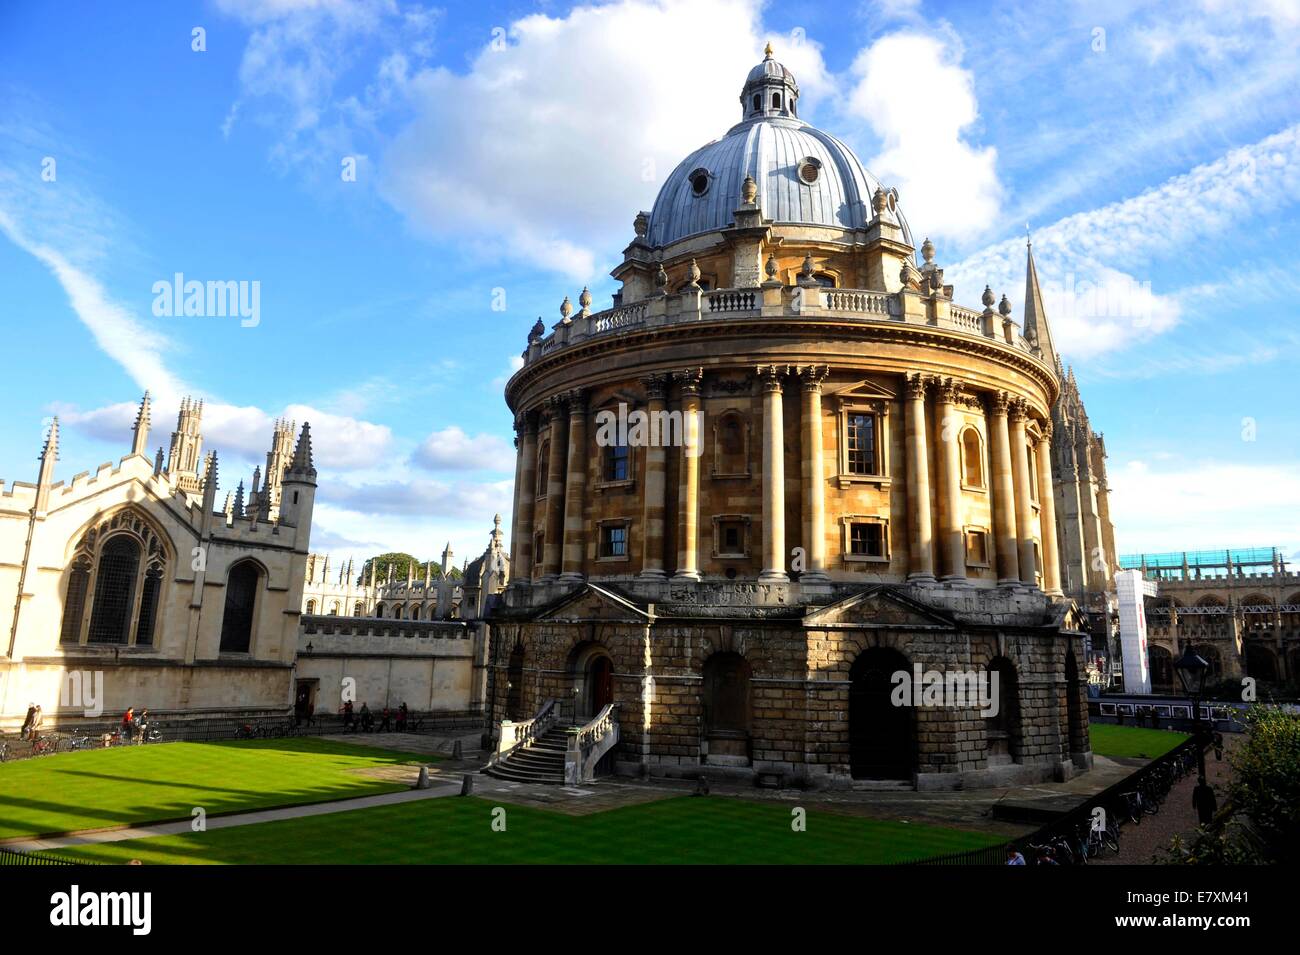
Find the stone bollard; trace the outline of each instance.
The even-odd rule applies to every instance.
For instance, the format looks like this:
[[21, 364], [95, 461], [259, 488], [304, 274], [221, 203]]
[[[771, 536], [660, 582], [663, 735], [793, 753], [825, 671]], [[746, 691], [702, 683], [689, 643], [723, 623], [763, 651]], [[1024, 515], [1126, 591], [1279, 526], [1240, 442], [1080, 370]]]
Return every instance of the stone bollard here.
[[459, 760], [463, 758], [462, 749], [462, 742], [460, 739], [456, 739], [453, 745], [453, 747], [451, 759]]
[[708, 796], [710, 791], [707, 778], [702, 774], [697, 777], [697, 784], [694, 795], [699, 796]]
[[427, 766], [421, 765], [418, 779], [412, 788], [419, 790], [423, 790], [431, 788], [431, 783], [429, 779]]
[[462, 787], [460, 795], [463, 796], [467, 796], [472, 795], [473, 791], [474, 778], [472, 774], [465, 774], [463, 778]]

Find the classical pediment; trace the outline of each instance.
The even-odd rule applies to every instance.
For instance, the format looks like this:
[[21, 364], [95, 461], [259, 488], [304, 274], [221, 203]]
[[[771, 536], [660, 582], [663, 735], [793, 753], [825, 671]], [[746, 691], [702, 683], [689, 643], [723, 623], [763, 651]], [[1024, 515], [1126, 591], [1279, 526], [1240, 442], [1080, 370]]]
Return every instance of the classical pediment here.
[[898, 397], [896, 392], [869, 379], [864, 379], [855, 383], [846, 384], [827, 391], [825, 397], [843, 402], [859, 402], [866, 403], [882, 401], [893, 401]]
[[605, 621], [643, 624], [653, 619], [647, 606], [612, 589], [588, 583], [571, 593], [540, 609], [531, 619], [538, 621]]
[[829, 627], [954, 629], [955, 625], [951, 618], [940, 611], [930, 608], [895, 589], [887, 586], [881, 586], [851, 596], [809, 613], [802, 619], [805, 626], [815, 628]]

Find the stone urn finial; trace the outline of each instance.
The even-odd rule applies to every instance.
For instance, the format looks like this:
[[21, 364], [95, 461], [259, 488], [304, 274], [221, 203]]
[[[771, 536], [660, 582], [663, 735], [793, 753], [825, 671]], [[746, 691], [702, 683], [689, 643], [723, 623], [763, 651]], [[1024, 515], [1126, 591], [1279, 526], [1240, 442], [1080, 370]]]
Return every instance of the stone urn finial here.
[[998, 305], [998, 312], [1005, 318], [1009, 318], [1012, 311], [1011, 303], [1004, 293]]
[[769, 255], [765, 264], [765, 273], [769, 280], [775, 280], [778, 270], [777, 262], [773, 253], [769, 252]]
[[813, 261], [811, 254], [810, 253], [805, 256], [803, 261], [800, 274], [806, 278], [812, 277], [814, 268]]
[[692, 257], [688, 269], [688, 275], [689, 285], [693, 288], [699, 288], [698, 282], [701, 276], [701, 272], [697, 264], [696, 260]]
[[742, 202], [748, 205], [752, 205], [755, 201], [757, 193], [757, 185], [752, 176], [747, 175], [742, 185]]
[[527, 340], [530, 344], [535, 341], [541, 339], [545, 334], [545, 326], [540, 315], [529, 333]]
[[935, 254], [935, 246], [928, 237], [924, 241], [921, 248], [922, 255], [927, 266], [932, 266]]
[[988, 284], [985, 289], [982, 296], [982, 302], [986, 308], [991, 308], [994, 304], [995, 300], [995, 296]]
[[560, 307], [560, 313], [562, 317], [562, 321], [567, 324], [569, 321], [569, 317], [573, 311], [573, 307], [568, 296], [566, 295]]
[[637, 214], [634, 220], [634, 231], [637, 237], [643, 238], [647, 235], [648, 229], [649, 216], [646, 212], [642, 211]]
[[874, 212], [878, 216], [884, 213], [887, 206], [888, 197], [882, 186], [878, 186], [872, 198], [872, 204]]
[[583, 311], [586, 312], [589, 308], [592, 302], [592, 296], [588, 288], [585, 285], [579, 297], [579, 303]]
[[666, 294], [666, 289], [668, 278], [662, 262], [658, 264], [654, 280], [655, 285], [661, 294]]

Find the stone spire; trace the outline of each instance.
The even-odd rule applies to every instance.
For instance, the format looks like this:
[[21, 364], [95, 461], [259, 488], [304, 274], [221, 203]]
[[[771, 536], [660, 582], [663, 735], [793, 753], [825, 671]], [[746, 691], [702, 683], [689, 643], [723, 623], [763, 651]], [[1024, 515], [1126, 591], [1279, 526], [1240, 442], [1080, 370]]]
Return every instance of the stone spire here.
[[44, 446], [39, 458], [40, 464], [35, 509], [40, 512], [47, 509], [49, 493], [53, 482], [54, 466], [59, 456], [59, 426], [57, 415], [52, 421]]
[[266, 454], [265, 482], [262, 492], [268, 519], [277, 518], [282, 494], [282, 483], [284, 472], [290, 465], [293, 454], [294, 434], [296, 422], [281, 418], [275, 420], [271, 449]]
[[147, 389], [143, 396], [133, 427], [133, 440], [131, 454], [147, 457], [147, 447], [149, 429], [151, 424], [151, 396]]
[[453, 566], [453, 553], [448, 540], [443, 553], [441, 566], [443, 577], [450, 577]]
[[305, 422], [296, 445], [290, 469], [297, 474], [308, 476], [313, 479], [316, 477], [316, 471], [314, 467], [309, 423]]
[[233, 508], [233, 516], [235, 520], [242, 519], [245, 515], [245, 493], [242, 479], [237, 486]]
[[182, 399], [176, 429], [172, 434], [167, 467], [168, 476], [176, 486], [189, 493], [198, 493], [200, 487], [199, 470], [202, 465], [201, 451], [202, 447], [201, 420], [203, 405], [202, 398], [196, 402], [187, 397]]
[[1027, 240], [1027, 266], [1023, 326], [1022, 333], [1031, 344], [1036, 355], [1048, 361], [1055, 361], [1057, 357], [1053, 345], [1032, 251], [1032, 242]]
[[218, 459], [216, 451], [212, 451], [207, 459], [203, 484], [204, 515], [209, 515], [213, 513], [218, 482]]

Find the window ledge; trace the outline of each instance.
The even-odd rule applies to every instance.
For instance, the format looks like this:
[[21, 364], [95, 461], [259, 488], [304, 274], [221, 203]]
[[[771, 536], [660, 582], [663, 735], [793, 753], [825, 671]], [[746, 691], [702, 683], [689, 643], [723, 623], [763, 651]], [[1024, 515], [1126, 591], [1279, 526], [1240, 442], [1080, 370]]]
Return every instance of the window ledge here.
[[887, 488], [891, 485], [891, 478], [886, 475], [865, 475], [846, 473], [837, 474], [838, 487], [843, 489], [855, 484], [873, 484], [882, 489]]
[[636, 483], [635, 479], [621, 479], [623, 480], [599, 481], [594, 485], [594, 490], [598, 492], [608, 489], [621, 488], [630, 488], [634, 487]]
[[888, 565], [891, 561], [890, 556], [883, 556], [879, 557], [866, 555], [850, 554], [845, 553], [841, 555], [844, 562], [863, 563], [872, 563]]
[[752, 472], [747, 470], [743, 472], [724, 472], [710, 471], [710, 478], [717, 480], [742, 479], [748, 479], [753, 477]]
[[602, 563], [620, 563], [630, 561], [630, 555], [623, 555], [619, 556], [603, 556], [597, 557], [597, 562]]
[[962, 491], [967, 491], [984, 494], [987, 494], [987, 487], [983, 485], [974, 485], [963, 482], [961, 485]]

